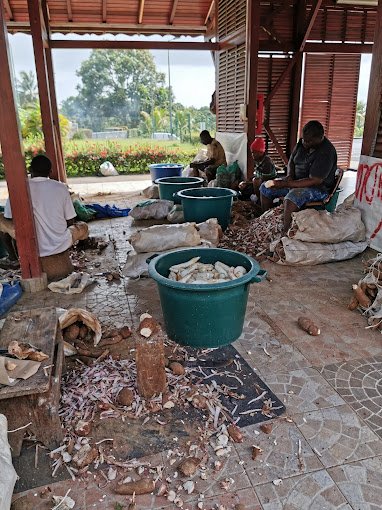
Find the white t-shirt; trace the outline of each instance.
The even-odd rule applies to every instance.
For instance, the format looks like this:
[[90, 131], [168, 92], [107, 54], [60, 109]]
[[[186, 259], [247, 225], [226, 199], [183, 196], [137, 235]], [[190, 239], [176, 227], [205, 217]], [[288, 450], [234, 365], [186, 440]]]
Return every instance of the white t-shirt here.
[[[72, 238], [70, 230], [67, 227], [67, 220], [73, 219], [76, 215], [71, 199], [70, 194], [65, 184], [45, 177], [36, 177], [28, 179], [33, 210], [40, 256], [48, 256], [60, 253], [68, 249], [72, 244]], [[11, 219], [12, 215], [9, 198], [5, 204], [4, 217]]]

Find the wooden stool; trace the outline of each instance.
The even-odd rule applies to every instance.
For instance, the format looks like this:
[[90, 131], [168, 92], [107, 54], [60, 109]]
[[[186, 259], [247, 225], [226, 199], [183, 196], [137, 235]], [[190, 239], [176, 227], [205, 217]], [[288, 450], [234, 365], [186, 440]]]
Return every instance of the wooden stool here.
[[8, 438], [12, 451], [12, 456], [19, 456], [25, 432], [30, 432], [47, 447], [52, 449], [58, 447], [64, 436], [58, 412], [59, 406], [61, 376], [64, 357], [62, 337], [55, 308], [41, 308], [11, 314], [7, 317], [0, 335], [0, 348], [6, 349], [12, 340], [28, 342], [40, 349], [50, 357], [40, 364], [38, 372], [28, 379], [19, 381], [15, 386], [4, 386], [0, 388], [0, 412], [7, 417], [9, 431], [24, 427], [17, 432], [9, 433]]
[[69, 254], [69, 250], [64, 251], [64, 252], [57, 254], [40, 258], [41, 263], [43, 272], [45, 272], [49, 281], [56, 280], [64, 278], [74, 271], [74, 268], [71, 261]]

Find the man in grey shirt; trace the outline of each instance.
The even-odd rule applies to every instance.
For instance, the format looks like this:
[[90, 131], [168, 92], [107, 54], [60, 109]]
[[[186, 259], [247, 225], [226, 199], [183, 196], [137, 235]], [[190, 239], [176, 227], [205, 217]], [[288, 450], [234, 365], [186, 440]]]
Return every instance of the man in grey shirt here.
[[305, 125], [302, 132], [302, 137], [298, 142], [291, 155], [288, 164], [288, 174], [286, 178], [269, 181], [266, 188], [265, 182], [260, 187], [262, 210], [264, 212], [272, 207], [275, 198], [284, 197], [284, 233], [289, 229], [293, 212], [297, 212], [308, 202], [325, 200], [335, 185], [335, 175], [337, 167], [337, 153], [333, 145], [324, 135], [324, 128], [320, 122], [312, 120]]

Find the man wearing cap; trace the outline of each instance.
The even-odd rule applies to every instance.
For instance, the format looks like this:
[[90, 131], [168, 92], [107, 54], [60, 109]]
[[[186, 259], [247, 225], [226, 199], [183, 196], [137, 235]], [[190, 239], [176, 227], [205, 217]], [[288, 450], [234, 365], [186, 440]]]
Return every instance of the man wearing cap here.
[[261, 184], [268, 180], [273, 179], [277, 176], [276, 168], [271, 158], [265, 153], [266, 150], [265, 139], [258, 137], [251, 143], [250, 148], [254, 163], [254, 172], [252, 182], [244, 182], [240, 183], [239, 188], [243, 193], [244, 196], [254, 195], [260, 201], [260, 191], [259, 191]]
[[293, 150], [288, 163], [288, 173], [286, 178], [272, 180], [260, 186], [261, 202], [263, 213], [273, 207], [273, 201], [277, 198], [284, 197], [284, 233], [288, 230], [291, 224], [292, 213], [299, 211], [308, 202], [325, 200], [335, 185], [335, 176], [337, 168], [337, 155], [335, 147], [324, 135], [324, 128], [320, 122], [312, 120], [303, 127], [302, 136]]

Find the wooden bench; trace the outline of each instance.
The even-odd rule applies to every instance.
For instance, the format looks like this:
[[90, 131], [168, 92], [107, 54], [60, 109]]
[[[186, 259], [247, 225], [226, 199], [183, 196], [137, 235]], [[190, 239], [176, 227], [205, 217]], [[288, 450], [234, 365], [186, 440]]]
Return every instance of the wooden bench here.
[[59, 445], [63, 439], [64, 434], [58, 414], [59, 406], [61, 377], [64, 357], [61, 331], [58, 324], [56, 308], [48, 307], [9, 314], [0, 333], [0, 349], [7, 349], [9, 342], [15, 340], [30, 343], [49, 355], [48, 359], [42, 362], [38, 372], [28, 379], [19, 381], [15, 386], [0, 386], [0, 412], [6, 416], [8, 421], [8, 430], [14, 430], [31, 423], [27, 427], [15, 432], [8, 433], [8, 437], [13, 456], [20, 456], [23, 439], [27, 431], [46, 446], [53, 449]]

